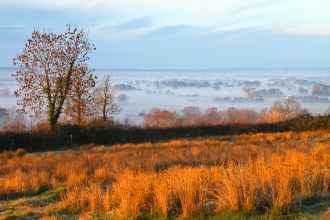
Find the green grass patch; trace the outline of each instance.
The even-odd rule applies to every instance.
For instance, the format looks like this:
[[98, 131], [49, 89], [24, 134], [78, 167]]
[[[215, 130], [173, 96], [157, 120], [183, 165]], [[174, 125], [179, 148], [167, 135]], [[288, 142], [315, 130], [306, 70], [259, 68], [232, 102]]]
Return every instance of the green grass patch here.
[[68, 190], [70, 188], [68, 187], [61, 187], [61, 188], [54, 190], [49, 190], [41, 194], [40, 196], [44, 198], [53, 199], [59, 199], [61, 194], [62, 194]]

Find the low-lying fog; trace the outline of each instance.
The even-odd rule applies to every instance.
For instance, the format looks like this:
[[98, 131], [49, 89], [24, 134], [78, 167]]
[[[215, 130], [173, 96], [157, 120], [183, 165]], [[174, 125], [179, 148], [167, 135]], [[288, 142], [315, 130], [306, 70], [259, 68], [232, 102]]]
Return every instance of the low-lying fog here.
[[[274, 101], [288, 97], [297, 97], [303, 108], [307, 108], [314, 113], [319, 113], [323, 114], [329, 106], [329, 103], [327, 95], [312, 94], [314, 84], [330, 84], [329, 69], [285, 70], [261, 70], [245, 69], [210, 71], [152, 71], [112, 70], [96, 69], [95, 74], [101, 79], [105, 73], [111, 75], [113, 85], [117, 87], [116, 95], [125, 94], [129, 97], [129, 101], [120, 104], [123, 108], [122, 112], [116, 117], [120, 120], [127, 115], [135, 124], [140, 124], [144, 118], [137, 115], [142, 112], [148, 113], [154, 106], [162, 109], [173, 110], [180, 112], [185, 106], [195, 106], [199, 107], [201, 111], [211, 107], [215, 107], [219, 110], [224, 110], [230, 107], [240, 108], [251, 108], [257, 110], [271, 107]], [[5, 108], [10, 108], [16, 105], [16, 99], [13, 95], [13, 91], [19, 87], [15, 80], [11, 75], [15, 73], [16, 68], [0, 68], [0, 107]], [[244, 86], [246, 88], [254, 88], [259, 92], [257, 97], [262, 96], [263, 100], [257, 98], [249, 99], [247, 93], [243, 91]], [[271, 88], [280, 90], [280, 92], [268, 91]]]

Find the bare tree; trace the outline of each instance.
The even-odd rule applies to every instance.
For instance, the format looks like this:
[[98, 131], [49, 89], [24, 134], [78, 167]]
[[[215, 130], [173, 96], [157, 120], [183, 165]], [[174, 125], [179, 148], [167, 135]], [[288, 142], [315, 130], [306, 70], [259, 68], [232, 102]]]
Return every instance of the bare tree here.
[[111, 80], [111, 76], [107, 74], [101, 80], [97, 82], [94, 90], [93, 99], [93, 108], [94, 116], [100, 116], [103, 123], [105, 125], [107, 121], [112, 120], [115, 114], [119, 114], [122, 109], [120, 106], [115, 103], [114, 104], [115, 94], [115, 90], [112, 86]]
[[284, 100], [279, 100], [275, 101], [273, 105], [269, 110], [267, 114], [267, 117], [270, 122], [284, 121], [287, 120], [294, 118], [300, 115], [308, 113], [308, 110], [304, 109], [302, 109], [300, 104], [298, 101], [291, 99], [286, 99]]
[[329, 107], [325, 110], [324, 115], [330, 115], [330, 107]]
[[235, 107], [232, 107], [228, 108], [226, 111], [225, 109], [226, 121], [228, 123], [233, 123], [237, 122], [238, 109], [234, 108]]
[[23, 108], [18, 111], [24, 113], [31, 111], [34, 113], [45, 109], [47, 113], [48, 123], [52, 131], [53, 131], [64, 108], [65, 102], [72, 91], [73, 82], [77, 81], [85, 77], [89, 78], [92, 71], [88, 70], [88, 66], [86, 62], [89, 58], [88, 55], [95, 47], [88, 42], [88, 33], [77, 29], [67, 25], [67, 31], [63, 34], [56, 34], [51, 31], [45, 31], [34, 30], [30, 39], [28, 39], [22, 53], [17, 55], [13, 60], [14, 65], [18, 65], [18, 70], [14, 76], [21, 86], [18, 90], [14, 92], [16, 96], [21, 98], [17, 103]]
[[181, 119], [178, 113], [174, 111], [172, 112], [171, 112], [167, 110], [162, 110], [156, 107], [154, 108], [152, 108], [150, 112], [144, 117], [143, 126], [143, 127], [148, 128], [163, 128], [176, 127], [180, 125], [181, 123]]
[[246, 108], [242, 108], [244, 109], [238, 109], [236, 115], [236, 122], [239, 123], [254, 123], [258, 121], [261, 116], [261, 113], [256, 111], [257, 110]]
[[201, 123], [202, 121], [201, 115], [202, 116], [201, 112], [198, 107], [194, 106], [186, 106], [188, 107], [184, 107], [181, 111], [182, 112], [185, 125], [197, 125]]
[[125, 115], [125, 116], [122, 120], [122, 124], [125, 128], [129, 128], [129, 127], [133, 126], [134, 122], [130, 117], [129, 115]]
[[209, 108], [205, 110], [205, 112], [202, 117], [203, 117], [203, 122], [207, 125], [213, 125], [220, 124], [220, 122], [221, 118], [219, 113], [217, 109], [218, 108], [213, 107], [211, 108]]
[[3, 126], [3, 130], [5, 131], [18, 132], [22, 132], [26, 130], [27, 121], [26, 120], [25, 116], [16, 112], [16, 109], [14, 105], [11, 109], [8, 109], [8, 114], [6, 115], [2, 118]]
[[91, 115], [92, 101], [92, 89], [95, 85], [95, 80], [98, 79], [91, 74], [90, 73], [89, 78], [80, 78], [73, 82], [72, 83], [72, 90], [67, 102], [66, 103], [64, 108], [66, 119], [73, 123], [81, 125], [81, 124], [87, 120], [87, 117]]

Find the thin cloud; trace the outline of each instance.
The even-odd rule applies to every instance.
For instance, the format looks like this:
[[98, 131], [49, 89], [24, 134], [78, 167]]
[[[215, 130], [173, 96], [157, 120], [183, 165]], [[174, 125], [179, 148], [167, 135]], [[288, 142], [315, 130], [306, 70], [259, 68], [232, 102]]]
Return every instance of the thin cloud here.
[[250, 11], [258, 9], [260, 9], [271, 6], [272, 5], [276, 4], [281, 1], [279, 0], [268, 0], [270, 1], [266, 1], [257, 3], [249, 4], [235, 8], [226, 12], [225, 13], [225, 14], [229, 14], [231, 15], [236, 13], [240, 13], [246, 11]]
[[100, 38], [109, 39], [126, 38], [138, 36], [144, 33], [150, 29], [152, 24], [151, 19], [148, 17], [144, 17], [140, 18], [134, 19], [128, 21], [119, 23], [120, 24], [115, 24], [107, 22], [99, 24], [91, 28], [91, 32], [92, 32], [94, 36], [98, 36]]
[[136, 29], [140, 29], [143, 28], [150, 27], [152, 23], [151, 22], [150, 18], [146, 17], [141, 18], [135, 19], [134, 19], [119, 25], [115, 26], [114, 29], [116, 29], [118, 31], [124, 31]]
[[156, 28], [148, 32], [147, 35], [151, 36], [163, 36], [171, 34], [178, 33], [186, 32], [192, 30], [192, 27], [187, 25], [179, 24], [172, 24], [174, 25], [169, 25], [160, 27], [156, 27]]
[[[40, 1], [42, 0], [27, 0], [23, 1], [19, 0], [0, 0], [0, 7], [5, 10], [6, 6], [26, 8], [26, 10], [32, 9], [46, 9], [62, 11], [75, 14], [79, 13], [85, 15], [88, 19], [81, 19], [82, 15], [76, 18], [70, 17], [68, 19], [82, 20], [85, 24], [89, 22], [94, 23], [106, 20], [110, 21], [106, 26], [109, 28], [113, 28], [115, 32], [122, 32], [143, 29], [152, 29], [161, 26], [169, 26], [174, 23], [186, 25], [191, 27], [196, 26], [203, 28], [210, 29], [225, 26], [232, 28], [262, 28], [270, 26], [290, 25], [302, 22], [310, 22], [315, 34], [319, 33], [323, 34], [324, 30], [318, 30], [318, 25], [330, 25], [328, 13], [330, 9], [330, 4], [328, 0], [303, 1], [299, 0], [256, 0], [252, 1], [240, 0], [224, 1], [226, 0], [210, 0], [206, 1], [192, 0], [168, 0], [166, 4], [161, 4], [157, 1], [151, 0], [134, 1], [130, 0], [125, 1], [119, 0], [58, 0]], [[110, 23], [115, 23], [122, 22], [118, 26]], [[229, 23], [238, 23], [231, 27]], [[153, 18], [152, 23], [149, 16]], [[298, 33], [302, 31], [294, 31]]]
[[326, 26], [305, 25], [304, 25], [296, 25], [298, 26], [288, 27], [278, 28], [276, 31], [277, 33], [286, 34], [306, 35], [321, 35], [330, 36], [330, 27]]
[[249, 32], [254, 31], [256, 31], [256, 29], [248, 28], [238, 28], [224, 27], [220, 27], [222, 28], [218, 28], [214, 29], [212, 33], [216, 33], [231, 34], [237, 34]]

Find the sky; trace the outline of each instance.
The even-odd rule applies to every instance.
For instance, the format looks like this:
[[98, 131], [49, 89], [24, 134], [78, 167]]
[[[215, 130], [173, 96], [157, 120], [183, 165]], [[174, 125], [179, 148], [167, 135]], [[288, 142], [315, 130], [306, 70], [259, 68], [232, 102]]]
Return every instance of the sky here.
[[0, 0], [0, 67], [13, 67], [12, 60], [17, 53], [21, 53], [25, 43], [30, 37], [34, 29], [41, 29], [51, 30], [56, 33], [63, 33], [66, 29], [66, 25], [70, 24], [89, 32], [89, 41], [96, 46], [97, 50], [90, 55], [89, 66], [95, 68], [120, 69], [198, 69], [255, 67], [264, 68], [299, 67], [330, 67], [330, 0], [171, 0], [164, 1], [156, 0], [16, 0]]

